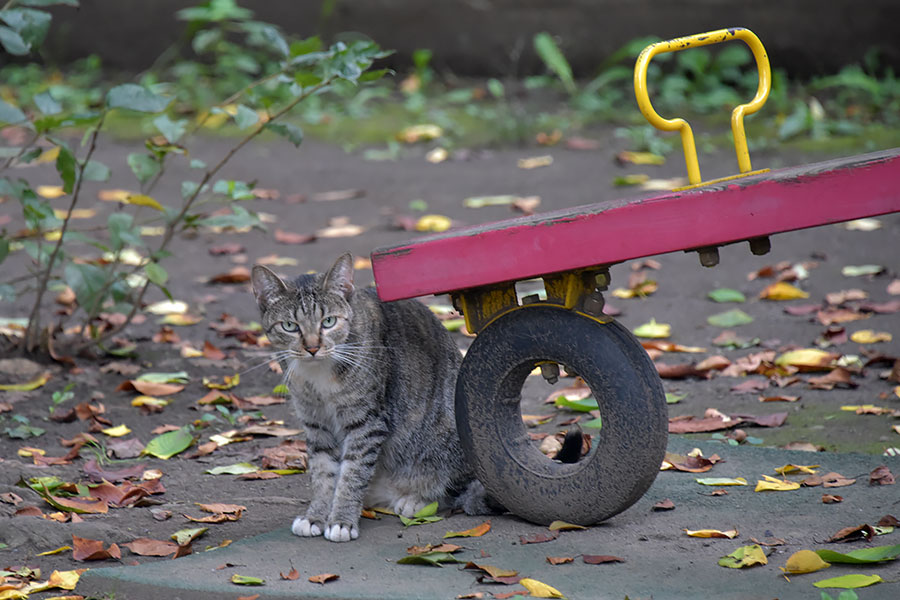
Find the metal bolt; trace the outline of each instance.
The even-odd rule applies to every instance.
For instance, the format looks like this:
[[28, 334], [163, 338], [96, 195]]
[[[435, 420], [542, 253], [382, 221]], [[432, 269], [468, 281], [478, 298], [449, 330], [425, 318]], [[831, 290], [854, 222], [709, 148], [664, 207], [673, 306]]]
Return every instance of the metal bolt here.
[[771, 249], [771, 242], [768, 236], [753, 238], [748, 240], [750, 248], [752, 254], [758, 256], [767, 254]]
[[718, 248], [714, 247], [709, 247], [698, 250], [699, 259], [702, 266], [707, 267], [713, 267], [719, 264], [719, 255]]
[[600, 272], [595, 275], [595, 282], [596, 288], [600, 291], [606, 291], [610, 283], [610, 275], [608, 270], [603, 270], [605, 271]]
[[605, 305], [605, 300], [601, 292], [596, 290], [585, 298], [583, 304], [583, 312], [593, 316], [599, 316], [602, 312]]
[[550, 384], [554, 384], [558, 382], [560, 371], [558, 364], [551, 362], [545, 362], [540, 365], [541, 370], [541, 374], [546, 381]]

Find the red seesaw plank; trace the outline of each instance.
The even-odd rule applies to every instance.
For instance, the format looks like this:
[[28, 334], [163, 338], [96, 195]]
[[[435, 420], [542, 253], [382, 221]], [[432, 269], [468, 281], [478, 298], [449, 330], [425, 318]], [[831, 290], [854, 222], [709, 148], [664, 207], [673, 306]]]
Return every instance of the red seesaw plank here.
[[537, 277], [545, 274], [614, 263], [669, 252], [718, 245], [783, 232], [900, 211], [900, 148], [791, 168], [685, 191], [666, 193], [652, 197], [611, 201], [486, 224], [419, 238], [403, 244], [377, 249], [371, 254], [378, 295], [386, 301], [441, 293]]

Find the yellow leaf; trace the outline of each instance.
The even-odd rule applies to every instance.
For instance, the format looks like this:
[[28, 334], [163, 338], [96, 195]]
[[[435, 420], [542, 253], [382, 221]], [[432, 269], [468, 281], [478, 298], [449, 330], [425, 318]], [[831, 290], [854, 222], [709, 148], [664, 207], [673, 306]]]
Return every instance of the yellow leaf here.
[[537, 580], [529, 578], [523, 578], [518, 582], [528, 590], [531, 596], [542, 598], [565, 598], [565, 596], [555, 588]]
[[193, 347], [188, 344], [184, 344], [180, 349], [180, 353], [183, 358], [192, 358], [201, 357], [204, 355], [202, 351], [197, 349]]
[[433, 164], [438, 164], [448, 159], [449, 157], [449, 153], [444, 147], [438, 147], [433, 149], [426, 154], [426, 160]]
[[559, 520], [556, 520], [551, 523], [548, 528], [552, 531], [580, 530], [586, 530], [587, 527], [580, 525], [574, 524]]
[[72, 547], [68, 545], [65, 545], [58, 548], [40, 553], [37, 554], [37, 556], [46, 556], [58, 554], [68, 550], [72, 550]]
[[160, 211], [164, 210], [161, 204], [151, 197], [141, 194], [129, 194], [124, 201], [124, 203], [134, 205], [150, 207]]
[[128, 197], [135, 193], [133, 192], [122, 189], [105, 189], [98, 192], [98, 198], [103, 201], [110, 201], [125, 202]]
[[20, 590], [8, 589], [10, 590], [0, 591], [0, 600], [22, 600], [28, 598], [28, 593], [24, 592]]
[[811, 370], [825, 370], [829, 369], [838, 357], [836, 354], [813, 348], [806, 348], [786, 352], [776, 358], [775, 364], [779, 366], [794, 366], [802, 369]]
[[785, 465], [774, 469], [775, 472], [782, 475], [798, 472], [809, 474], [814, 474], [820, 465], [808, 465], [810, 466], [791, 464], [787, 464]]
[[742, 477], [733, 478], [717, 477], [712, 477], [708, 478], [699, 478], [695, 480], [702, 485], [717, 486], [741, 486], [749, 484], [746, 479]]
[[800, 550], [791, 555], [788, 559], [784, 567], [780, 567], [783, 572], [794, 574], [811, 573], [829, 567], [831, 563], [825, 562], [816, 552], [809, 550]]
[[808, 298], [810, 294], [786, 282], [781, 281], [771, 284], [763, 289], [759, 296], [761, 299], [776, 300], [788, 300]]
[[[139, 395], [131, 401], [131, 406], [136, 407], [141, 407], [143, 406], [161, 408], [170, 404], [172, 400], [163, 399], [145, 395]], [[105, 429], [103, 432], [109, 434]], [[202, 355], [201, 351], [200, 355]]]
[[41, 154], [34, 162], [39, 164], [44, 163], [48, 163], [56, 161], [58, 157], [60, 150], [60, 146], [54, 146], [54, 147], [44, 151]]
[[52, 587], [69, 590], [74, 590], [79, 580], [82, 569], [77, 570], [61, 571], [56, 570], [52, 572], [48, 581]]
[[899, 399], [900, 397], [900, 385], [899, 385], [893, 388], [894, 395], [895, 394]]
[[60, 197], [66, 195], [62, 187], [57, 185], [38, 185], [35, 191], [41, 196], [48, 199], [52, 199]]
[[663, 165], [665, 162], [665, 157], [660, 155], [649, 152], [642, 152], [624, 151], [619, 153], [616, 157], [618, 161], [631, 163], [637, 165]]
[[768, 561], [764, 552], [759, 545], [752, 545], [740, 547], [730, 554], [718, 560], [718, 565], [729, 568], [744, 568], [756, 565], [766, 565]]
[[30, 458], [36, 454], [42, 456], [46, 454], [45, 450], [38, 448], [30, 447], [26, 446], [18, 449], [17, 451], [17, 455], [24, 458]]
[[54, 216], [60, 220], [64, 219], [68, 216], [72, 219], [88, 219], [96, 216], [96, 209], [73, 209], [72, 211], [68, 211], [61, 209], [54, 209]]
[[46, 384], [50, 378], [50, 372], [46, 372], [31, 381], [19, 384], [4, 384], [0, 385], [0, 391], [32, 391]]
[[165, 227], [161, 226], [142, 226], [139, 230], [140, 235], [144, 237], [161, 236], [165, 234]]
[[670, 336], [671, 332], [671, 325], [662, 323], [657, 323], [652, 317], [650, 322], [641, 325], [635, 329], [633, 333], [638, 337], [651, 338], [666, 338]]
[[882, 342], [888, 342], [892, 341], [892, 334], [888, 332], [877, 332], [867, 329], [857, 331], [851, 334], [850, 338], [853, 342], [863, 344], [868, 344]]
[[800, 482], [785, 481], [765, 475], [761, 476], [765, 478], [765, 481], [759, 480], [754, 491], [758, 492], [765, 491], [788, 491], [795, 490], [800, 488]]
[[709, 529], [693, 530], [686, 529], [682, 530], [690, 537], [707, 538], [722, 538], [733, 539], [738, 535], [738, 531], [735, 529], [725, 531], [713, 529]]
[[160, 321], [161, 324], [165, 324], [177, 326], [191, 326], [199, 323], [202, 319], [196, 316], [184, 314], [167, 314]]
[[61, 238], [62, 234], [61, 230], [57, 229], [45, 232], [43, 236], [45, 240], [50, 242], [57, 241]]
[[118, 426], [106, 428], [101, 430], [101, 432], [111, 437], [121, 437], [131, 433], [131, 430], [124, 424]]
[[549, 166], [553, 163], [553, 157], [550, 155], [543, 155], [534, 157], [519, 159], [517, 163], [518, 168], [525, 169], [531, 169]]
[[398, 141], [406, 143], [416, 143], [422, 141], [429, 141], [441, 137], [444, 133], [440, 126], [433, 124], [420, 124], [407, 127], [398, 132], [397, 137]]
[[144, 311], [157, 315], [180, 314], [185, 314], [188, 309], [187, 303], [183, 301], [178, 301], [164, 300], [152, 304], [146, 307]]
[[416, 222], [415, 229], [422, 232], [442, 232], [448, 230], [452, 224], [451, 219], [442, 215], [424, 215]]
[[212, 381], [205, 376], [202, 381], [204, 386], [210, 389], [221, 390], [226, 390], [236, 387], [240, 382], [240, 374], [238, 372], [232, 376], [224, 376], [223, 379], [224, 383], [217, 383]]

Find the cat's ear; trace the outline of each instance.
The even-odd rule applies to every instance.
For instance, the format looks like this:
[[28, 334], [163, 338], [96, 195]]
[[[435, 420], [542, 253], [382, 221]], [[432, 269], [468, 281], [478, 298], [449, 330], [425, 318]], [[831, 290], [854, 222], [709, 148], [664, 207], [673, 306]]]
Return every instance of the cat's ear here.
[[341, 294], [348, 299], [354, 288], [353, 281], [353, 259], [351, 253], [345, 253], [338, 258], [326, 275], [324, 285], [325, 289], [333, 290]]
[[266, 267], [259, 265], [255, 265], [252, 270], [251, 277], [252, 289], [261, 310], [265, 310], [271, 305], [275, 298], [283, 295], [287, 292], [287, 288], [285, 284], [276, 274]]

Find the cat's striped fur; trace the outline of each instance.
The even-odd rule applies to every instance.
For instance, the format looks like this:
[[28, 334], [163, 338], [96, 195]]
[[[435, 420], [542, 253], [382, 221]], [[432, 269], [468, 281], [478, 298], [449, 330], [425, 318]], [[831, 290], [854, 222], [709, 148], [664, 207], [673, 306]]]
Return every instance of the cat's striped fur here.
[[323, 535], [331, 541], [348, 541], [358, 537], [358, 523], [363, 506], [386, 506], [407, 517], [432, 501], [453, 499], [453, 504], [471, 514], [490, 512], [482, 485], [474, 479], [461, 451], [453, 410], [455, 380], [462, 357], [450, 336], [426, 306], [416, 300], [381, 303], [372, 289], [354, 289], [352, 255], [344, 254], [325, 274], [305, 275], [287, 283], [263, 266], [253, 267], [252, 286], [260, 308], [264, 330], [281, 358], [293, 404], [307, 434], [312, 497], [307, 513], [294, 519], [292, 531], [299, 536]]

